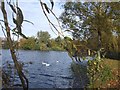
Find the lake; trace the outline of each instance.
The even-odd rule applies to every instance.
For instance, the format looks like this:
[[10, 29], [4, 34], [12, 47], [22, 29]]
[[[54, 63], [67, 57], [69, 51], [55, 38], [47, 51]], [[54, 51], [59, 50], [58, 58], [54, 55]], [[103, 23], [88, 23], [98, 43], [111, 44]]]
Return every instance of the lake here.
[[[88, 84], [88, 80], [85, 71], [79, 68], [80, 65], [73, 63], [71, 59], [68, 55], [67, 52], [55, 51], [31, 51], [19, 50], [19, 52], [17, 52], [18, 60], [22, 62], [23, 64], [24, 72], [25, 72], [27, 77], [29, 80], [29, 87], [32, 88], [83, 88]], [[7, 66], [6, 62], [7, 63], [13, 64], [9, 50], [2, 50], [2, 61], [3, 67], [5, 70]], [[18, 76], [16, 76], [15, 83], [16, 84], [20, 83]], [[7, 71], [11, 73], [9, 70]], [[86, 66], [81, 66], [84, 67]]]

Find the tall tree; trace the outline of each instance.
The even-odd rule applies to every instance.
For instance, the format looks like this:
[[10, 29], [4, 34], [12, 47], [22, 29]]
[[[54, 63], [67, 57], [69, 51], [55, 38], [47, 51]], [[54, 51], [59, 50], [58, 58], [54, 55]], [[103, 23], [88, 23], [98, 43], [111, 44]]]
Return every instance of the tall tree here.
[[46, 44], [50, 38], [50, 34], [46, 31], [39, 31], [41, 32], [37, 32], [37, 37], [39, 42], [41, 43], [45, 43]]
[[77, 0], [74, 2], [66, 2], [63, 7], [64, 8], [64, 12], [61, 14], [60, 18], [63, 24], [63, 28], [67, 28], [67, 30], [71, 31], [74, 38], [77, 39], [86, 40], [90, 38], [95, 38], [96, 36], [92, 34], [97, 34], [98, 45], [98, 49], [99, 51], [102, 46], [102, 42], [107, 38], [102, 38], [102, 33], [104, 33], [110, 37], [112, 36], [114, 32], [118, 34], [120, 31], [120, 24], [118, 23], [120, 19], [119, 16], [120, 16], [120, 12], [119, 7], [120, 9], [120, 3], [118, 2], [88, 2], [80, 3], [82, 2], [77, 2]]

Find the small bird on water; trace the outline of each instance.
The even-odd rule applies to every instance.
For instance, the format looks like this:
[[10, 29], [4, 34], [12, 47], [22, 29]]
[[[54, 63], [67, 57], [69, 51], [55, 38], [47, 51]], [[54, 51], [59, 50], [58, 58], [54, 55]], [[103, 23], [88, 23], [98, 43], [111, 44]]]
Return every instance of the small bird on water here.
[[50, 64], [43, 62], [41, 63], [46, 66], [50, 66]]

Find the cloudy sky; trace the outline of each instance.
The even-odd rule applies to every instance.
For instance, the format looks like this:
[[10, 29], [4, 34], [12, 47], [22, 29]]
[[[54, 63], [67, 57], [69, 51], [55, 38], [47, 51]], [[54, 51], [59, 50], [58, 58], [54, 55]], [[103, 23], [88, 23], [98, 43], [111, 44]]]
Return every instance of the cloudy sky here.
[[[50, 34], [52, 38], [54, 38], [58, 36], [55, 34], [54, 33], [50, 28], [49, 24], [45, 16], [42, 11], [40, 4], [38, 0], [28, 0], [24, 1], [26, 0], [22, 1], [24, 0], [19, 0], [19, 7], [22, 9], [25, 21], [26, 20], [28, 20], [34, 23], [34, 25], [31, 24], [27, 22], [23, 22], [22, 27], [23, 31], [22, 29], [22, 33], [23, 33], [27, 36], [35, 36], [37, 32], [42, 30], [43, 31], [48, 31]], [[54, 0], [55, 1], [55, 5], [54, 6], [53, 11], [56, 15], [58, 17], [60, 16], [63, 10], [63, 7], [62, 9], [61, 4], [65, 3], [64, 2], [61, 2], [65, 0], [59, 0], [61, 1]], [[12, 25], [11, 28], [14, 28], [15, 26], [12, 20], [12, 11], [8, 5], [6, 5], [6, 9], [8, 13], [8, 16], [9, 24]], [[57, 22], [55, 18], [51, 15], [49, 15], [51, 21], [55, 24], [57, 24]], [[44, 2], [46, 2], [49, 8], [50, 6], [51, 8], [51, 5], [49, 1], [50, 0], [44, 0]], [[0, 20], [3, 20], [2, 13], [0, 10]], [[0, 30], [0, 36], [4, 37], [3, 36], [3, 34], [2, 30]], [[0, 28], [1, 29], [1, 26]]]

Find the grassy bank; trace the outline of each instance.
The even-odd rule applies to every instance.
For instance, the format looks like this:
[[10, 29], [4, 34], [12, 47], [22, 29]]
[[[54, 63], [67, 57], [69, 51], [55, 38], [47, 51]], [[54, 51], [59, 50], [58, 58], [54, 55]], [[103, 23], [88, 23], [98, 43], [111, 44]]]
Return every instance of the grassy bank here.
[[[90, 80], [93, 82], [89, 85], [88, 86], [88, 87], [93, 88], [120, 88], [120, 72], [119, 74], [120, 70], [120, 60], [108, 59], [104, 58], [106, 59], [102, 59], [101, 63], [100, 61], [98, 66], [97, 67], [97, 62], [95, 61], [91, 63], [94, 63], [90, 65], [92, 66], [87, 67], [89, 68], [90, 67], [89, 72], [91, 74], [88, 74], [90, 78]], [[97, 69], [99, 70], [96, 70]]]

